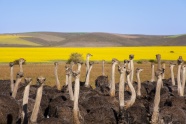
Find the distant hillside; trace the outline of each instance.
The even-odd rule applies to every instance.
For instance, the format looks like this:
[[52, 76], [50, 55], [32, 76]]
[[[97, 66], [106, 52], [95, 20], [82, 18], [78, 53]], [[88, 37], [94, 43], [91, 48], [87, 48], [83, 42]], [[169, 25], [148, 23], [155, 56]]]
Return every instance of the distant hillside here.
[[[114, 46], [185, 46], [186, 44], [186, 35], [168, 35], [170, 36], [164, 35], [133, 35], [121, 34], [101, 33], [71, 33], [51, 32], [30, 32], [28, 33], [24, 33], [4, 34], [0, 34], [0, 36], [6, 35], [10, 35], [19, 36], [19, 38], [23, 41], [31, 42], [34, 44], [38, 44], [38, 46], [46, 46], [75, 47], [93, 47]], [[1, 42], [1, 38], [0, 41], [0, 46], [25, 46], [25, 44], [16, 43], [16, 41], [12, 44], [6, 44], [6, 42]], [[31, 44], [30, 44], [29, 46], [35, 46]]]

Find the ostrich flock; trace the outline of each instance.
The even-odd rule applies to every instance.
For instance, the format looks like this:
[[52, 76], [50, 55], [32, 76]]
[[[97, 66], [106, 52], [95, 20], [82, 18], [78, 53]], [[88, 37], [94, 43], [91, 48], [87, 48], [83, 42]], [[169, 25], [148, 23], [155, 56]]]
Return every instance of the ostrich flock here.
[[[181, 56], [177, 59], [177, 64], [172, 62], [170, 64], [170, 69], [165, 70], [165, 64], [161, 64], [161, 54], [156, 54], [157, 64], [157, 69], [154, 68], [154, 63], [151, 64], [150, 81], [140, 82], [140, 72], [144, 71], [141, 67], [134, 70], [134, 62], [133, 64], [134, 55], [129, 55], [129, 60], [126, 60], [122, 63], [116, 59], [112, 59], [112, 68], [110, 80], [108, 80], [108, 76], [105, 76], [104, 71], [104, 60], [102, 64], [102, 75], [98, 76], [95, 82], [95, 89], [92, 88], [89, 82], [91, 70], [93, 67], [94, 62], [89, 60], [92, 55], [88, 53], [86, 59], [86, 75], [85, 82], [80, 82], [81, 67], [83, 63], [81, 62], [67, 64], [65, 67], [66, 71], [66, 81], [64, 86], [61, 86], [58, 77], [58, 62], [54, 63], [55, 86], [52, 87], [44, 85], [46, 78], [41, 76], [38, 77], [36, 85], [31, 85], [32, 79], [28, 77], [22, 78], [24, 77], [22, 64], [26, 61], [23, 58], [19, 59], [19, 65], [20, 69], [16, 76], [15, 81], [13, 72], [14, 62], [9, 62], [10, 70], [10, 80], [0, 80], [0, 124], [56, 124], [132, 124], [186, 124], [186, 102], [185, 93], [186, 67]], [[119, 83], [115, 83], [115, 72], [117, 66], [120, 76]], [[170, 71], [171, 75], [170, 79], [164, 79], [164, 71]], [[174, 76], [174, 66], [178, 66], [176, 79]], [[137, 81], [133, 80], [135, 74]], [[76, 70], [73, 66], [77, 66]]]

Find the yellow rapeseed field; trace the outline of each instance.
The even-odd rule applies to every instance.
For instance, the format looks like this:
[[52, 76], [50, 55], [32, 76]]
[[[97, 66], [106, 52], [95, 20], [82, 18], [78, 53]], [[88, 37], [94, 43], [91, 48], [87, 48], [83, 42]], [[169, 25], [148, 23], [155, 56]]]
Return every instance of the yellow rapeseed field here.
[[[39, 46], [41, 45], [31, 42], [21, 39], [22, 36], [23, 38], [23, 36], [13, 35], [0, 35], [0, 44], [8, 44], [23, 45], [35, 46]], [[26, 36], [24, 36], [24, 37], [28, 37]]]
[[22, 48], [10, 47], [6, 47], [0, 48], [0, 61], [1, 63], [5, 63], [13, 61], [16, 59], [20, 58], [24, 58], [29, 62], [45, 62], [58, 61], [67, 60], [69, 57], [71, 53], [73, 53], [77, 52], [82, 54], [85, 60], [85, 58], [87, 53], [91, 53], [93, 55], [90, 60], [102, 60], [111, 61], [112, 58], [116, 58], [121, 61], [125, 60], [123, 59], [128, 59], [129, 54], [134, 54], [135, 56], [135, 60], [146, 60], [155, 59], [155, 55], [157, 54], [161, 54], [162, 61], [163, 60], [174, 60], [179, 59], [177, 58], [182, 55], [183, 59], [186, 59], [186, 46], [176, 46], [178, 47], [172, 46], [164, 46], [160, 47], [102, 47], [98, 48], [92, 47], [74, 48], [66, 47], [68, 48], [62, 47], [44, 47], [32, 48], [26, 47]]

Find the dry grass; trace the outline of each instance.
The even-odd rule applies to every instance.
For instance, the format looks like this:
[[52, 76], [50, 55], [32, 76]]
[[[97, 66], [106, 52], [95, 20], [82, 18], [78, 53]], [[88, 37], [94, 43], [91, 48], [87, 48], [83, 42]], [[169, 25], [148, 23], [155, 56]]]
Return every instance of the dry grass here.
[[[51, 86], [55, 85], [54, 69], [54, 65], [52, 64], [25, 64], [27, 65], [23, 65], [24, 73], [24, 77], [31, 77], [33, 80], [33, 85], [36, 81], [36, 77], [41, 76], [41, 75], [45, 77], [46, 77], [46, 85], [50, 85]], [[138, 66], [138, 68], [142, 68], [145, 70], [140, 74], [141, 78], [141, 82], [146, 81], [151, 79], [151, 65], [148, 61], [147, 63], [139, 64], [135, 63], [135, 70]], [[94, 64], [90, 75], [90, 82], [93, 87], [94, 87], [94, 83], [97, 77], [101, 75], [102, 73], [102, 65], [100, 64]], [[3, 65], [0, 65], [0, 71], [1, 69], [0, 78], [2, 80], [9, 79], [10, 75], [10, 69], [7, 63]], [[60, 82], [63, 85], [65, 82], [65, 63], [59, 63], [58, 70], [58, 74]], [[111, 64], [105, 64], [105, 73], [109, 78], [110, 81], [111, 71]], [[166, 64], [165, 78], [167, 79], [170, 78], [170, 73], [169, 64]], [[79, 80], [84, 81], [85, 79], [85, 66], [83, 63], [81, 73], [81, 79]], [[119, 74], [116, 66], [116, 83], [120, 82], [119, 81]], [[14, 76], [19, 70], [19, 69], [18, 65], [15, 65], [14, 68]], [[177, 73], [177, 68], [175, 65], [174, 72], [175, 70], [175, 76]], [[156, 64], [155, 66], [155, 70], [157, 68]], [[134, 81], [136, 80], [134, 77]], [[76, 70], [76, 65], [75, 68]], [[15, 75], [14, 78], [15, 80]], [[134, 76], [135, 78], [135, 75]]]

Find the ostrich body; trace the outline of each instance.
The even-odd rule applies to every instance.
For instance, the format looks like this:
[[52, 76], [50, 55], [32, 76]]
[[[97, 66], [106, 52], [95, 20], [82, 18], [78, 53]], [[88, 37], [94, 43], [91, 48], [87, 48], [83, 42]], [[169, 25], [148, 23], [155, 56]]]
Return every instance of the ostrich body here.
[[174, 69], [175, 64], [171, 63], [170, 62], [170, 66], [171, 76], [172, 86], [175, 86], [175, 81], [173, 67]]
[[137, 81], [138, 85], [137, 92], [137, 96], [141, 96], [141, 86], [140, 73], [141, 71], [142, 73], [143, 69], [137, 68], [136, 71]]
[[90, 76], [90, 73], [93, 66], [94, 62], [89, 62], [90, 67], [89, 68], [88, 72], [86, 76], [85, 85], [85, 87], [90, 87], [89, 81], [90, 79], [89, 80]]
[[60, 90], [61, 88], [59, 80], [57, 71], [58, 69], [58, 62], [55, 62], [54, 65], [55, 65], [54, 72], [55, 77], [56, 81], [55, 79], [56, 83], [55, 81], [57, 89]]
[[17, 92], [19, 85], [21, 82], [23, 76], [23, 72], [18, 72], [16, 76], [17, 80], [16, 78], [16, 81], [12, 95], [13, 98], [15, 98], [17, 94]]
[[38, 81], [40, 85], [37, 91], [37, 93], [34, 107], [30, 118], [31, 123], [36, 123], [37, 122], [37, 118], [39, 111], [39, 109], [42, 97], [43, 87], [44, 83], [46, 79], [45, 78], [41, 76], [42, 77], [38, 77], [37, 80]]
[[156, 77], [158, 78], [157, 83], [155, 97], [154, 101], [154, 105], [152, 117], [151, 123], [154, 124], [158, 124], [159, 122], [159, 109], [160, 97], [160, 93], [162, 82], [162, 72], [160, 71], [156, 71]]
[[151, 74], [152, 78], [151, 76], [151, 82], [154, 82], [155, 80], [154, 65], [154, 63], [151, 63], [151, 72], [152, 76]]
[[131, 91], [131, 95], [132, 93], [130, 100], [125, 101], [125, 109], [127, 109], [133, 105], [136, 99], [136, 93], [134, 88], [131, 82], [130, 77], [131, 70], [127, 69], [126, 71], [127, 79], [128, 84]]
[[10, 79], [11, 83], [10, 81], [11, 94], [12, 94], [14, 87], [14, 81], [13, 77], [14, 73], [13, 75], [13, 69], [14, 63], [12, 62], [9, 63], [10, 69]]
[[115, 67], [117, 63], [118, 65], [118, 60], [116, 59], [112, 59], [112, 69], [111, 78], [111, 82], [110, 86], [111, 84], [110, 92], [110, 96], [113, 97], [115, 96]]

